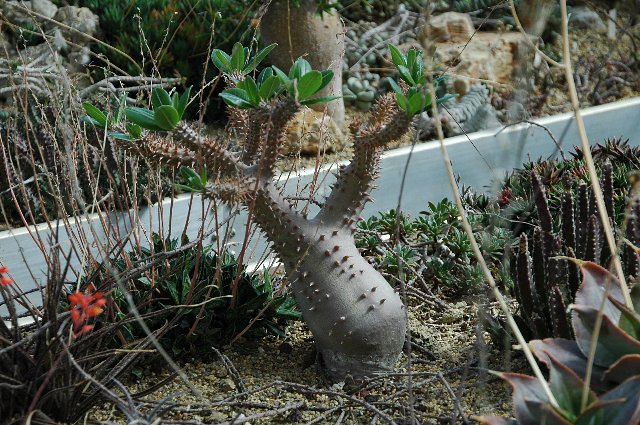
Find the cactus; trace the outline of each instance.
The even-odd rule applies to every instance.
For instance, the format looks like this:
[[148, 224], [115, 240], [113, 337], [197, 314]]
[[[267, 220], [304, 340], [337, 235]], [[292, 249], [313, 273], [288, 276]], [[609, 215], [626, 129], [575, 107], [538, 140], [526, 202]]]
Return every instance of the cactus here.
[[[380, 98], [366, 122], [352, 124], [350, 128], [354, 141], [354, 154], [349, 164], [339, 168], [336, 182], [319, 212], [312, 218], [284, 198], [274, 180], [277, 160], [280, 156], [288, 123], [302, 104], [332, 100], [312, 97], [329, 83], [333, 75], [331, 71], [315, 71], [304, 58], [297, 60], [287, 75], [276, 67], [264, 69], [255, 81], [249, 74], [273, 46], [259, 52], [255, 58], [247, 58], [248, 50], [237, 43], [231, 55], [216, 49], [211, 56], [215, 65], [224, 72], [231, 85], [221, 95], [242, 127], [244, 136], [243, 151], [238, 155], [224, 148], [215, 140], [203, 137], [180, 120], [188, 100], [188, 93], [171, 97], [161, 89], [156, 89], [152, 95], [154, 110], [126, 108], [129, 135], [118, 132], [108, 133], [124, 142], [122, 146], [157, 163], [190, 167], [202, 160], [213, 184], [206, 184], [206, 178], [193, 180], [193, 187], [205, 195], [230, 203], [241, 203], [249, 208], [253, 221], [259, 225], [282, 261], [295, 298], [305, 321], [313, 334], [326, 372], [332, 379], [344, 379], [347, 374], [357, 378], [391, 370], [405, 343], [406, 314], [400, 297], [377, 270], [362, 256], [355, 244], [354, 235], [359, 215], [367, 201], [377, 173], [377, 166], [383, 145], [399, 138], [409, 130], [413, 117], [431, 104], [425, 92], [426, 79], [421, 55], [414, 49], [405, 54], [390, 46], [396, 66], [402, 65], [407, 88], [402, 89], [394, 81], [395, 97], [390, 95]], [[106, 115], [85, 104], [91, 123], [109, 129]], [[173, 141], [142, 136], [142, 128], [172, 132]]]
[[379, 74], [368, 72], [350, 72], [345, 84], [343, 84], [343, 94], [347, 103], [355, 106], [362, 111], [366, 111], [370, 110], [375, 101], [379, 96], [381, 91]]
[[[554, 407], [538, 381], [530, 376], [514, 373], [497, 373], [500, 377], [512, 385], [515, 417], [520, 425], [556, 424], [629, 425], [640, 424], [640, 287], [636, 286], [630, 293], [634, 307], [625, 305], [623, 292], [629, 289], [622, 287], [618, 279], [603, 268], [591, 262], [578, 262], [584, 280], [575, 295], [575, 304], [572, 311], [572, 323], [575, 340], [557, 338], [531, 341], [529, 345], [534, 353], [549, 369], [551, 392], [559, 405]], [[602, 321], [596, 345], [593, 363], [593, 374], [587, 384], [585, 378], [588, 365], [587, 357], [591, 347], [591, 342], [600, 309], [602, 313]], [[489, 425], [505, 425], [512, 422], [500, 417], [483, 417], [480, 422]], [[582, 389], [586, 384], [590, 388], [586, 400], [582, 400]], [[606, 292], [607, 298], [602, 300]]]
[[[447, 136], [451, 136], [478, 131], [501, 125], [498, 120], [496, 111], [489, 102], [489, 91], [483, 84], [476, 84], [470, 88], [469, 92], [458, 101], [451, 99], [447, 101], [443, 104], [443, 111], [440, 113], [439, 118], [443, 125], [443, 129]], [[417, 127], [421, 130], [423, 137], [431, 135], [434, 129], [433, 120], [427, 113], [422, 113]]]

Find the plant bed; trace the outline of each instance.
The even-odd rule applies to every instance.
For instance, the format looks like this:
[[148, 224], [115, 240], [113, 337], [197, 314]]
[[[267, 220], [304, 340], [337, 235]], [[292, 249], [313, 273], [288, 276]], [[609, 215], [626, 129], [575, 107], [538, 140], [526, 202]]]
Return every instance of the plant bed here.
[[[543, 128], [526, 123], [501, 130], [492, 130], [454, 137], [446, 140], [454, 166], [460, 177], [460, 184], [491, 193], [497, 192], [497, 188], [490, 186], [501, 179], [506, 173], [529, 159], [552, 157], [558, 155], [558, 148]], [[381, 211], [397, 208], [400, 194], [398, 189], [402, 187], [401, 211], [414, 215], [424, 209], [428, 202], [436, 202], [445, 197], [451, 197], [439, 147], [435, 142], [393, 149], [382, 156], [380, 177], [372, 194], [374, 201], [365, 208], [363, 216], [371, 216]], [[640, 98], [632, 98], [583, 110], [588, 135], [593, 144], [608, 137], [629, 136], [631, 145], [640, 145]], [[0, 257], [4, 264], [13, 264], [12, 275], [17, 282], [28, 282], [32, 280], [24, 258], [28, 258], [29, 267], [36, 278], [44, 279], [44, 256], [30, 234], [37, 231], [45, 239], [54, 232], [45, 225], [0, 231]], [[159, 223], [160, 211], [164, 214], [164, 223], [169, 223], [169, 206], [173, 203], [171, 227], [181, 232], [191, 207], [192, 218], [201, 216], [203, 203], [199, 195], [182, 195], [173, 200], [164, 200], [162, 204], [143, 208], [139, 215], [143, 222], [142, 227], [149, 232], [158, 232], [153, 223]], [[284, 174], [279, 177], [284, 182], [285, 192], [298, 197], [308, 196], [308, 187], [315, 178], [321, 184], [317, 186], [316, 197], [325, 196], [331, 183], [331, 172], [337, 168], [335, 164], [320, 170], [316, 178], [315, 169], [305, 169], [294, 175]], [[535, 121], [555, 135], [563, 149], [569, 149], [578, 143], [576, 127], [569, 112]], [[67, 246], [69, 239], [77, 235], [79, 226], [90, 236], [89, 223], [93, 223], [98, 241], [105, 236], [95, 216], [70, 220], [69, 226], [61, 226], [58, 238], [63, 247]], [[231, 241], [241, 245], [245, 234], [246, 213], [240, 211], [234, 220], [235, 235]], [[250, 247], [255, 256], [254, 261], [266, 250], [267, 243], [262, 239], [252, 238]], [[128, 213], [113, 213], [124, 231], [130, 229]], [[191, 239], [196, 238], [200, 223], [192, 219], [187, 234]], [[230, 213], [219, 215], [220, 222]], [[405, 185], [401, 185], [406, 168]], [[306, 192], [300, 193], [300, 188], [307, 188]], [[34, 286], [22, 288], [28, 291]], [[79, 264], [77, 257], [74, 264]]]

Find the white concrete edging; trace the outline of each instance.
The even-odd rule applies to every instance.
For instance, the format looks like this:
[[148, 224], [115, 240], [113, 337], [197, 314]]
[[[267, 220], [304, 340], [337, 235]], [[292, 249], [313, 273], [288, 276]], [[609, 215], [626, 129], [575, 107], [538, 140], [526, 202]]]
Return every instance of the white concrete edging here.
[[[527, 160], [554, 156], [558, 153], [555, 145], [543, 128], [526, 124], [521, 124], [504, 129], [491, 130], [450, 138], [445, 141], [456, 173], [460, 175], [460, 183], [489, 192], [496, 191], [491, 186], [492, 182], [503, 177], [505, 173]], [[438, 142], [429, 142], [410, 147], [404, 147], [386, 152], [382, 157], [380, 177], [372, 194], [374, 201], [368, 204], [363, 213], [366, 217], [398, 206], [401, 186], [403, 187], [400, 204], [403, 211], [414, 215], [425, 208], [428, 202], [452, 197]], [[0, 231], [0, 263], [10, 267], [12, 277], [26, 290], [42, 284], [47, 273], [43, 255], [29, 232], [39, 232], [44, 241], [53, 231], [45, 224]], [[640, 98], [633, 98], [582, 110], [590, 143], [596, 143], [610, 137], [629, 137], [631, 145], [640, 145]], [[171, 224], [174, 236], [179, 236], [186, 221], [191, 195], [182, 196], [141, 210], [138, 221], [140, 234], [149, 233], [153, 229], [157, 231], [158, 217], [163, 213], [166, 227], [169, 221], [169, 209], [173, 202]], [[534, 120], [549, 129], [566, 152], [580, 143], [572, 112]], [[106, 237], [96, 214], [80, 218], [70, 218], [71, 226], [61, 226], [58, 239], [63, 251], [69, 251], [71, 240], [78, 237], [78, 227], [88, 233], [92, 224], [98, 241]], [[289, 177], [284, 185], [285, 193], [305, 196], [315, 174], [312, 168]], [[196, 237], [206, 203], [195, 196], [191, 206], [191, 216], [188, 233], [192, 239]], [[316, 180], [323, 183], [317, 189], [318, 200], [327, 194], [334, 177], [332, 173], [339, 164], [321, 168]], [[241, 211], [234, 219], [235, 235], [231, 241], [241, 244], [244, 238], [245, 213]], [[126, 235], [132, 226], [127, 213], [114, 213], [110, 216], [117, 224], [121, 235]], [[267, 248], [267, 244], [261, 237], [251, 241], [250, 250], [260, 256]], [[97, 251], [94, 239], [89, 241], [93, 252]], [[75, 257], [75, 264], [81, 264], [81, 254]], [[6, 309], [0, 306], [0, 315], [6, 314]], [[249, 264], [257, 259], [255, 255], [248, 259]], [[211, 228], [211, 219], [204, 226]], [[402, 185], [403, 175], [406, 182]], [[32, 298], [35, 302], [39, 295]]]

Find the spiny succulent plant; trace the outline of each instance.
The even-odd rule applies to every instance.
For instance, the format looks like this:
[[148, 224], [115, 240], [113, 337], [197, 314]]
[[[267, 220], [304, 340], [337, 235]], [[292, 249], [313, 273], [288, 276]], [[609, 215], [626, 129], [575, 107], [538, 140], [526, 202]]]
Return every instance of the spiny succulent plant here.
[[370, 110], [375, 100], [381, 94], [380, 80], [380, 75], [372, 72], [348, 72], [348, 76], [344, 85], [343, 83], [343, 94], [345, 97], [345, 102], [358, 108], [359, 110], [366, 111]]
[[[557, 405], [553, 404], [539, 381], [533, 377], [515, 373], [497, 373], [513, 387], [514, 415], [519, 425], [536, 425], [540, 424], [561, 425], [573, 424], [608, 425], [640, 425], [640, 287], [636, 286], [629, 292], [630, 300], [623, 294], [630, 289], [622, 287], [618, 279], [603, 268], [591, 262], [578, 262], [583, 276], [582, 283], [575, 296], [575, 303], [572, 309], [572, 322], [575, 339], [555, 338], [531, 341], [529, 345], [534, 353], [549, 369], [549, 387]], [[591, 378], [587, 378], [588, 358], [594, 334], [599, 325]], [[481, 422], [488, 425], [505, 425], [513, 422], [499, 417], [484, 417]], [[586, 385], [587, 398], [583, 398], [583, 390]]]
[[[514, 294], [520, 306], [520, 311], [517, 317], [521, 329], [527, 333], [529, 338], [562, 337], [571, 338], [571, 330], [565, 308], [571, 303], [579, 285], [579, 274], [575, 263], [554, 259], [555, 255], [583, 259], [607, 266], [611, 255], [604, 241], [603, 229], [590, 190], [584, 182], [579, 183], [575, 196], [569, 189], [563, 193], [558, 211], [554, 215], [546, 194], [552, 189], [543, 185], [542, 178], [534, 171], [530, 171], [530, 179], [532, 190], [530, 197], [535, 206], [537, 219], [532, 231], [527, 229], [520, 234], [514, 270], [515, 279]], [[622, 213], [614, 224], [614, 230], [619, 237], [624, 220], [626, 229], [626, 239], [636, 246], [640, 240], [637, 228], [640, 215], [640, 204], [634, 199], [627, 219]], [[614, 217], [613, 167], [610, 162], [602, 165], [601, 184], [608, 215]], [[626, 244], [621, 251], [625, 274], [629, 276], [638, 276], [639, 264], [635, 250]]]
[[[354, 141], [354, 154], [349, 164], [339, 168], [336, 182], [319, 212], [310, 218], [306, 209], [298, 211], [295, 204], [286, 200], [275, 181], [276, 163], [281, 154], [288, 123], [302, 104], [327, 101], [332, 98], [313, 98], [315, 94], [331, 81], [332, 72], [313, 70], [307, 61], [299, 58], [287, 73], [275, 67], [264, 69], [256, 79], [249, 75], [266, 53], [260, 51], [255, 58], [249, 57], [245, 48], [237, 44], [230, 55], [215, 49], [211, 60], [224, 72], [231, 86], [221, 94], [244, 132], [243, 151], [235, 153], [224, 148], [215, 140], [203, 137], [181, 120], [185, 102], [177, 94], [172, 97], [159, 88], [152, 96], [154, 110], [128, 109], [124, 111], [129, 121], [129, 134], [109, 133], [123, 140], [122, 146], [154, 162], [179, 166], [206, 165], [210, 182], [197, 182], [193, 190], [229, 203], [241, 203], [249, 208], [253, 221], [259, 225], [282, 261], [295, 298], [305, 321], [313, 334], [326, 371], [333, 379], [344, 379], [348, 374], [356, 378], [392, 369], [404, 345], [406, 326], [406, 314], [401, 299], [378, 271], [362, 257], [353, 240], [358, 216], [369, 199], [369, 192], [375, 179], [382, 146], [409, 131], [413, 117], [431, 104], [422, 57], [414, 49], [403, 55], [397, 48], [390, 46], [393, 59], [407, 86], [403, 90], [395, 83], [395, 99], [390, 95], [380, 99], [366, 122], [352, 124], [350, 128]], [[142, 128], [169, 131], [174, 141], [143, 136]], [[99, 123], [107, 118], [93, 112]]]
[[[531, 199], [532, 187], [530, 171], [535, 171], [539, 176], [547, 194], [550, 210], [553, 217], [559, 217], [563, 195], [568, 191], [576, 195], [581, 183], [589, 183], [588, 174], [585, 167], [583, 150], [575, 146], [573, 152], [563, 158], [551, 160], [541, 159], [526, 163], [518, 170], [506, 177], [503, 186], [506, 194], [505, 205], [509, 205], [513, 202], [526, 201], [519, 204], [520, 209], [508, 208], [505, 212], [509, 213], [512, 220], [528, 223], [535, 223], [537, 215]], [[607, 161], [611, 164], [612, 170], [613, 196], [615, 218], [617, 223], [624, 216], [625, 200], [629, 185], [628, 175], [635, 170], [640, 169], [640, 147], [630, 146], [629, 141], [618, 138], [612, 138], [592, 146], [591, 150], [596, 169], [601, 174]], [[518, 234], [522, 231], [515, 229]]]
[[[451, 136], [478, 131], [501, 125], [498, 120], [496, 111], [489, 102], [489, 91], [483, 84], [475, 84], [470, 89], [462, 98], [458, 100], [452, 98], [443, 103], [443, 109], [438, 118], [442, 122], [444, 130], [447, 136]], [[426, 113], [422, 113], [418, 125], [424, 138], [429, 137], [433, 134], [434, 130], [433, 118]]]

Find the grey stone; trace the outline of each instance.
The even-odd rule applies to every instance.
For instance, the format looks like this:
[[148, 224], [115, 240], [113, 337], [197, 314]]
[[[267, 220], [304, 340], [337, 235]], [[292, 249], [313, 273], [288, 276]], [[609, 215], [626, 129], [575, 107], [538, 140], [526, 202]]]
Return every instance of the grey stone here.
[[49, 0], [31, 0], [31, 9], [35, 12], [48, 18], [52, 18], [56, 15], [58, 8], [54, 3]]
[[598, 13], [586, 6], [577, 6], [571, 9], [569, 20], [569, 25], [574, 28], [594, 30], [600, 32], [606, 32], [607, 27]]
[[88, 40], [82, 34], [93, 36], [99, 28], [99, 18], [89, 9], [85, 7], [67, 6], [59, 8], [54, 18], [55, 20], [64, 24], [72, 28], [77, 31], [69, 30], [65, 28], [60, 28], [61, 32], [65, 39], [75, 42], [85, 42]]
[[31, 16], [29, 11], [32, 11], [41, 15], [47, 18], [53, 18], [57, 11], [58, 7], [49, 0], [34, 0], [30, 1], [7, 1], [1, 9], [2, 12], [9, 22], [21, 25], [28, 24], [36, 24], [44, 22], [36, 16]]

